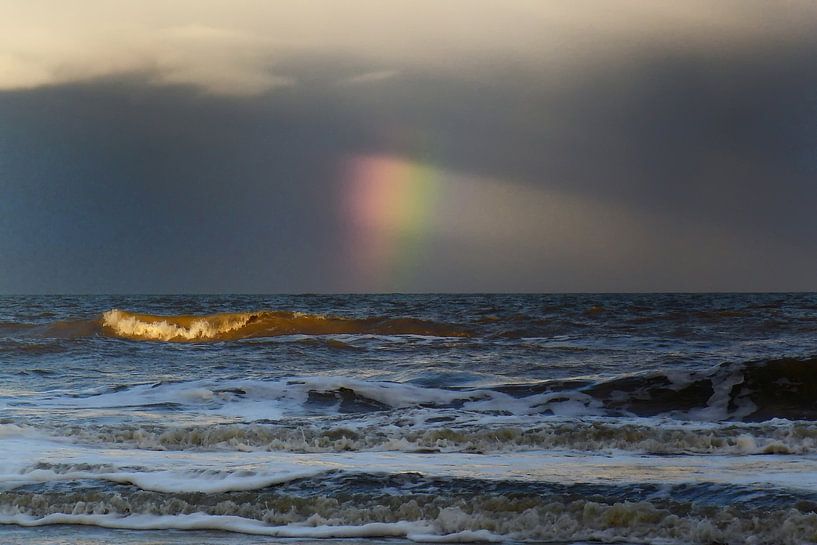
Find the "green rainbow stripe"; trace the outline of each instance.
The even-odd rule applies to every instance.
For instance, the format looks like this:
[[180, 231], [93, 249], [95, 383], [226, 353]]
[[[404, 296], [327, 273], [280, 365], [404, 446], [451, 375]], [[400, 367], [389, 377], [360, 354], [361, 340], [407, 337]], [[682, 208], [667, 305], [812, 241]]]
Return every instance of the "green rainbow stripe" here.
[[439, 171], [427, 165], [389, 156], [359, 156], [349, 161], [346, 167], [346, 210], [352, 225], [350, 245], [354, 255], [356, 272], [382, 289], [399, 289], [409, 284], [426, 255], [426, 245], [433, 228], [442, 195], [442, 186]]

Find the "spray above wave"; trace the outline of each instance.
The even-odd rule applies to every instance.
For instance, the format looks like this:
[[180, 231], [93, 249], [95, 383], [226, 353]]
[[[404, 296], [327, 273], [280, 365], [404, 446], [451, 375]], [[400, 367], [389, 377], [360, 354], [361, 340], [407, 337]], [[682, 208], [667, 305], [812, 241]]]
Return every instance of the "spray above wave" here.
[[370, 334], [377, 335], [416, 335], [446, 337], [469, 337], [468, 331], [457, 326], [413, 318], [393, 318], [385, 317], [349, 318], [284, 311], [265, 311], [238, 313], [223, 313], [207, 315], [185, 315], [163, 316], [135, 313], [114, 309], [104, 313], [101, 320], [102, 332], [107, 335], [133, 340], [146, 340], [180, 342], [189, 341], [224, 341], [290, 335]]

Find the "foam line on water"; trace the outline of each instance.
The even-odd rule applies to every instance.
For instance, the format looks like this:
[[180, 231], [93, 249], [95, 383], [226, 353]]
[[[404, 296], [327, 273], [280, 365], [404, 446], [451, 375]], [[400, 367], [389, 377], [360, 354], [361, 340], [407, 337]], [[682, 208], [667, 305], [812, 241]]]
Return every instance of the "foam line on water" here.
[[0, 515], [0, 524], [12, 524], [31, 527], [60, 524], [88, 525], [114, 529], [147, 530], [216, 530], [264, 536], [292, 538], [343, 538], [366, 537], [405, 537], [411, 539], [411, 535], [424, 535], [430, 531], [426, 525], [406, 522], [390, 523], [374, 523], [357, 526], [295, 526], [269, 526], [260, 521], [234, 516], [195, 513], [184, 515], [133, 515], [124, 517], [115, 515], [90, 515], [54, 514], [39, 518], [23, 515]]

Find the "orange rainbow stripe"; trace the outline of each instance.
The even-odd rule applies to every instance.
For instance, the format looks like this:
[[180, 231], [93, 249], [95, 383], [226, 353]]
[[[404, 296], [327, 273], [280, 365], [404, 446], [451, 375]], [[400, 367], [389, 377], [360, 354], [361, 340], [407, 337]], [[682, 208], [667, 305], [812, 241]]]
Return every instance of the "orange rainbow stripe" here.
[[353, 259], [354, 284], [377, 286], [379, 290], [398, 291], [409, 284], [422, 262], [426, 243], [434, 227], [435, 216], [443, 195], [440, 172], [433, 167], [399, 158], [387, 156], [358, 156], [347, 161], [344, 168], [344, 211], [350, 231], [348, 238]]

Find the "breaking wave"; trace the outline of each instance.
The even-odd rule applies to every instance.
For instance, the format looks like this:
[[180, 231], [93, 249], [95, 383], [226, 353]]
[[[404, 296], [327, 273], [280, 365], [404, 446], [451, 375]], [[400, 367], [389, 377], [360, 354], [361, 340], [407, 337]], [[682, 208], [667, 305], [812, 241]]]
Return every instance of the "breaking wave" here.
[[35, 526], [54, 524], [78, 524], [131, 529], [207, 529], [283, 537], [405, 537], [420, 542], [527, 541], [569, 541], [573, 540], [706, 543], [810, 543], [817, 532], [817, 505], [810, 495], [799, 497], [770, 489], [760, 496], [756, 490], [719, 484], [660, 486], [642, 484], [625, 486], [528, 484], [516, 481], [494, 482], [480, 480], [428, 479], [415, 474], [324, 476], [319, 480], [309, 478], [259, 490], [215, 493], [156, 492], [125, 485], [86, 482], [80, 489], [69, 484], [35, 486], [6, 492], [0, 498], [0, 524]]
[[721, 365], [709, 370], [695, 372], [655, 373], [648, 375], [624, 377], [591, 386], [587, 391], [593, 397], [604, 400], [606, 408], [638, 416], [667, 415], [678, 415], [695, 420], [722, 421], [729, 420], [758, 422], [778, 418], [793, 420], [817, 420], [817, 357], [807, 359], [787, 358], [765, 361]]
[[448, 337], [468, 337], [468, 332], [462, 328], [446, 324], [412, 318], [348, 318], [283, 311], [265, 311], [241, 313], [225, 313], [199, 316], [191, 315], [161, 316], [135, 313], [114, 309], [104, 313], [101, 318], [102, 332], [109, 335], [132, 340], [178, 341], [224, 341], [251, 338], [300, 334], [307, 335], [356, 334], [397, 335], [418, 335]]
[[817, 426], [810, 423], [748, 424], [725, 426], [707, 426], [673, 425], [666, 421], [643, 424], [595, 421], [539, 423], [531, 426], [459, 424], [455, 416], [426, 418], [432, 421], [427, 424], [418, 419], [407, 424], [395, 419], [385, 419], [360, 427], [267, 424], [263, 423], [164, 427], [153, 425], [86, 425], [47, 430], [49, 434], [62, 436], [84, 444], [119, 445], [148, 450], [183, 451], [221, 450], [242, 452], [263, 451], [280, 451], [302, 453], [318, 453], [376, 451], [435, 453], [457, 452], [483, 454], [535, 450], [567, 450], [593, 452], [629, 451], [650, 454], [696, 454], [739, 455], [762, 454], [817, 454]]
[[410, 409], [423, 410], [453, 410], [494, 416], [615, 417], [664, 417], [678, 420], [712, 422], [760, 422], [776, 419], [817, 421], [817, 359], [785, 359], [722, 365], [707, 370], [622, 376], [599, 382], [567, 380], [473, 388], [463, 387], [431, 388], [406, 383], [366, 380], [342, 376], [302, 377], [274, 380], [190, 381], [123, 386], [86, 395], [44, 399], [37, 404], [42, 408], [183, 408], [194, 412], [235, 417], [248, 421], [310, 415], [366, 414]]

